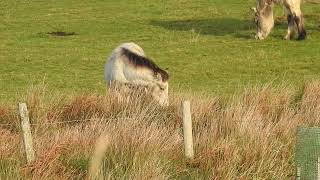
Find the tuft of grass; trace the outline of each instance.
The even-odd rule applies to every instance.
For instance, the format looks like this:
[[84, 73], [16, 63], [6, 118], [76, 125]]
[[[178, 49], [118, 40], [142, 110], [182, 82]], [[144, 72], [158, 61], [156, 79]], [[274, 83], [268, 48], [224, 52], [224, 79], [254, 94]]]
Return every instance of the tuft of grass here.
[[24, 178], [20, 175], [20, 163], [15, 159], [0, 159], [0, 179], [14, 179], [19, 180]]
[[15, 110], [10, 106], [6, 105], [1, 105], [0, 103], [0, 126], [6, 127], [8, 129], [13, 130], [17, 130], [18, 124], [19, 124], [18, 117]]
[[61, 161], [64, 162], [65, 166], [72, 169], [73, 173], [73, 177], [77, 177], [77, 179], [81, 179], [85, 178], [88, 172], [87, 173], [89, 166], [89, 159], [88, 154], [83, 154], [80, 153], [72, 155], [72, 157], [67, 157], [70, 155], [68, 154], [63, 155], [66, 157], [61, 157]]

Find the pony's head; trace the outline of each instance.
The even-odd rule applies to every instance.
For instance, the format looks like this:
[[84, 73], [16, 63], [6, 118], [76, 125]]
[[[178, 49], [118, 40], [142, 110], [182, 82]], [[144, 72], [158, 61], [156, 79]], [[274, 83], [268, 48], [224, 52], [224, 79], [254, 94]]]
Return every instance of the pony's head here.
[[260, 40], [264, 39], [268, 36], [272, 29], [274, 25], [273, 10], [273, 2], [270, 0], [259, 0], [262, 2], [258, 2], [257, 7], [252, 8], [253, 11], [255, 16], [256, 32], [255, 38]]

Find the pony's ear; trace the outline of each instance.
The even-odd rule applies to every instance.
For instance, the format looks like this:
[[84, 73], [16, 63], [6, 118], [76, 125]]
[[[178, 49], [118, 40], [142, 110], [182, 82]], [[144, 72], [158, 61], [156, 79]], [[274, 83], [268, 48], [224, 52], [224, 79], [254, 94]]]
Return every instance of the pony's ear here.
[[258, 12], [256, 8], [257, 7], [251, 7], [251, 10], [255, 13], [257, 13]]
[[166, 68], [165, 71], [168, 75], [169, 73], [169, 68]]

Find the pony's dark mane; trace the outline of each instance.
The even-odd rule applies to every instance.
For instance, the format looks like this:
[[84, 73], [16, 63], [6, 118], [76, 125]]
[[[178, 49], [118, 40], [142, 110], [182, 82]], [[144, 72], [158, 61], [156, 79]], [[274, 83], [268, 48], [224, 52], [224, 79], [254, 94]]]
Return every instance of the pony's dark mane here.
[[169, 76], [167, 72], [161, 69], [150, 59], [149, 59], [146, 57], [141, 56], [133, 52], [128, 49], [124, 48], [122, 48], [122, 55], [126, 56], [131, 64], [132, 64], [136, 67], [145, 67], [151, 69], [154, 73], [156, 75], [159, 73], [161, 75], [163, 83], [169, 79]]

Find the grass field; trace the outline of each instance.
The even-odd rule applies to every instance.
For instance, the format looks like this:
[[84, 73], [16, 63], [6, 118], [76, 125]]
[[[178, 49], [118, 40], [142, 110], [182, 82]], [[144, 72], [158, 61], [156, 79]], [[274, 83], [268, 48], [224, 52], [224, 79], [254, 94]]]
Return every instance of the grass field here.
[[[294, 41], [285, 41], [281, 39], [286, 32], [286, 20], [282, 16], [282, 9], [277, 7], [277, 25], [269, 38], [264, 41], [257, 41], [253, 38], [255, 29], [252, 15], [249, 9], [256, 4], [254, 0], [237, 1], [233, 0], [199, 0], [195, 1], [175, 0], [165, 1], [150, 0], [146, 1], [138, 0], [101, 1], [97, 0], [85, 1], [25, 1], [5, 0], [0, 2], [0, 36], [1, 40], [0, 49], [0, 101], [14, 99], [17, 93], [23, 92], [32, 85], [44, 82], [54, 91], [67, 92], [82, 92], [86, 91], [104, 93], [105, 86], [103, 74], [105, 61], [112, 49], [123, 42], [134, 41], [143, 47], [148, 55], [156, 61], [161, 67], [169, 69], [172, 89], [181, 89], [206, 91], [211, 94], [228, 95], [248, 85], [270, 82], [276, 84], [283, 83], [299, 85], [304, 81], [310, 79], [318, 79], [320, 75], [320, 48], [320, 9], [317, 4], [311, 4], [307, 3], [303, 5], [308, 33], [308, 40], [302, 42]], [[74, 36], [57, 37], [46, 33], [56, 31], [76, 32]]]

